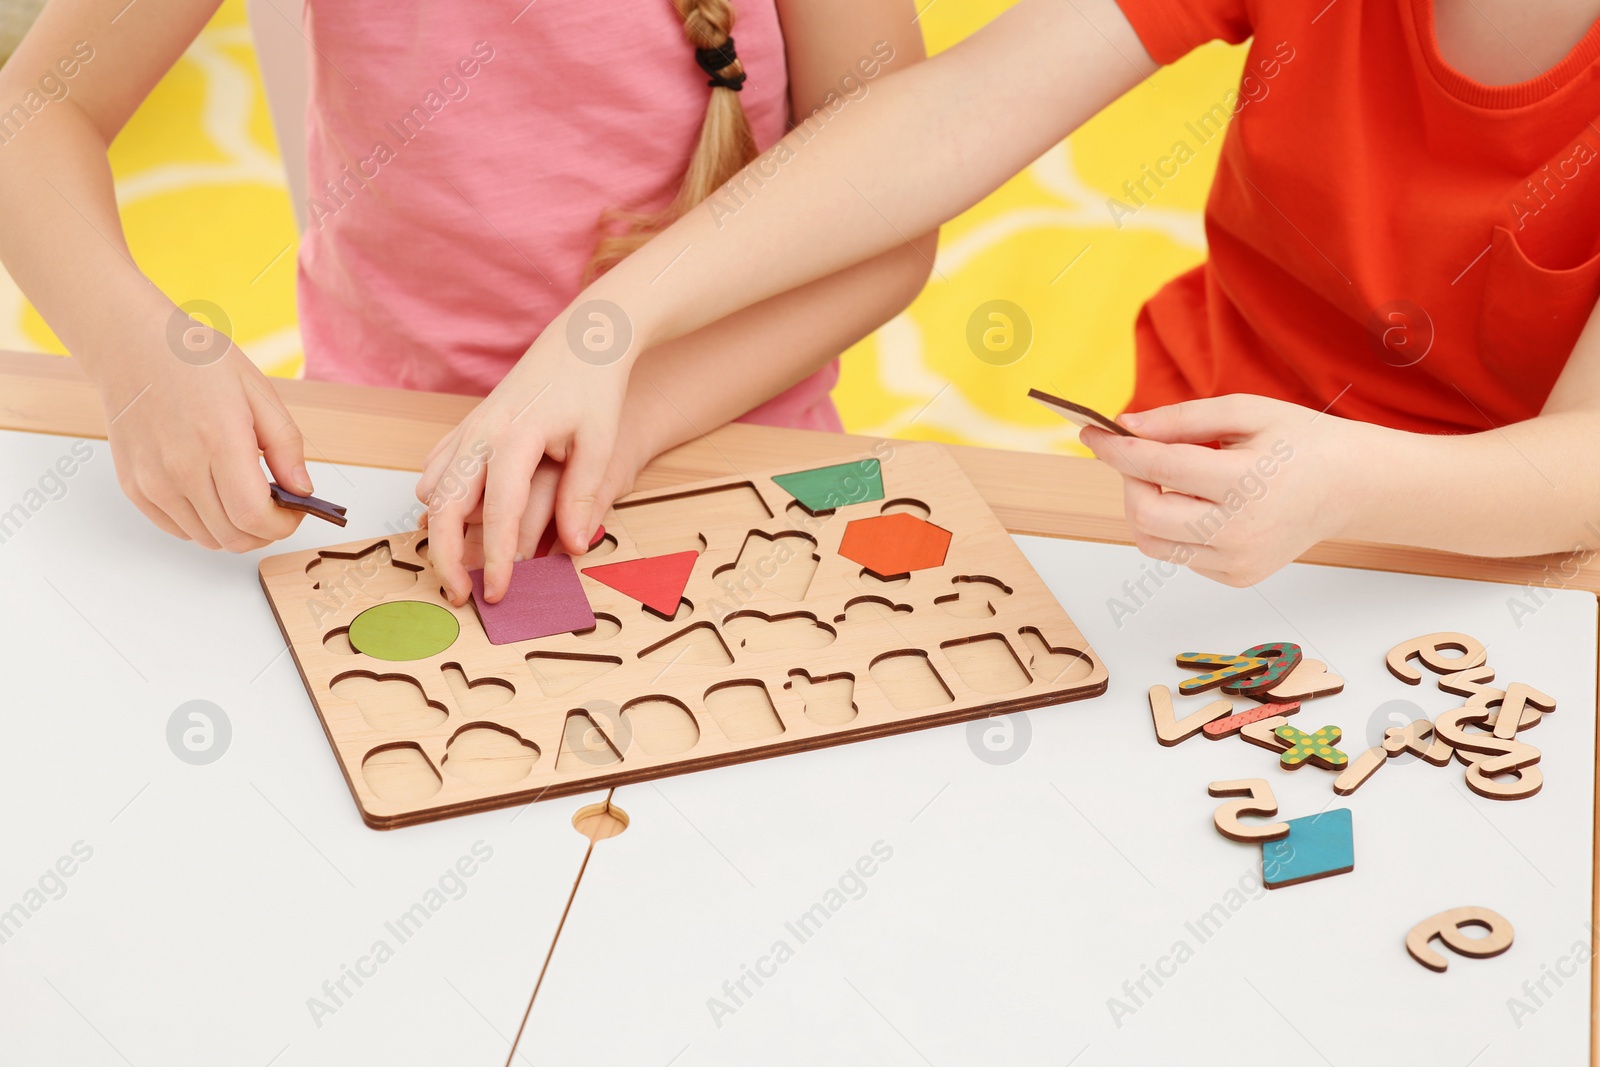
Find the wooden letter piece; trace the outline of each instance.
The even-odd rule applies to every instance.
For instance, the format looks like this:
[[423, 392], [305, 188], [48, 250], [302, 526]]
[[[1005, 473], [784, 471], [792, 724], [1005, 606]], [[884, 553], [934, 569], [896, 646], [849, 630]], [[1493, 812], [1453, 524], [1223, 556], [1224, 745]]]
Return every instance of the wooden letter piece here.
[[1328, 672], [1326, 664], [1318, 660], [1304, 659], [1277, 685], [1268, 691], [1251, 693], [1254, 698], [1274, 703], [1295, 703], [1318, 697], [1337, 694], [1343, 690], [1345, 683], [1342, 677]]
[[1273, 665], [1271, 660], [1265, 658], [1223, 655], [1208, 653], [1186, 652], [1178, 655], [1175, 660], [1179, 666], [1195, 669], [1216, 668], [1184, 681], [1179, 684], [1180, 693], [1191, 695], [1226, 684], [1231, 681], [1266, 671]]
[[[1466, 706], [1436, 717], [1434, 724], [1435, 735], [1461, 752], [1481, 753], [1479, 757], [1471, 760], [1465, 776], [1466, 784], [1475, 792], [1489, 799], [1514, 800], [1533, 796], [1543, 787], [1542, 772], [1537, 766], [1542, 754], [1538, 748], [1519, 741], [1499, 738], [1491, 734], [1466, 731], [1467, 723], [1483, 723], [1491, 712], [1486, 708]], [[1507, 781], [1495, 780], [1504, 775], [1515, 775]]]
[[1241, 814], [1277, 815], [1278, 806], [1269, 783], [1264, 778], [1212, 782], [1207, 788], [1211, 797], [1244, 797], [1219, 806], [1214, 813], [1214, 823], [1218, 832], [1232, 840], [1244, 843], [1279, 840], [1291, 833], [1288, 823], [1246, 824], [1238, 821]]
[[278, 507], [311, 515], [342, 527], [347, 523], [347, 508], [310, 495], [301, 495], [292, 493], [275, 482], [271, 482], [268, 487], [273, 500]]
[[1277, 727], [1275, 734], [1289, 744], [1280, 755], [1281, 765], [1286, 769], [1293, 770], [1308, 762], [1332, 770], [1340, 770], [1349, 763], [1348, 755], [1334, 746], [1341, 740], [1342, 732], [1337, 726], [1325, 726], [1310, 735], [1288, 725]]
[[[1431, 948], [1429, 941], [1436, 936], [1456, 953], [1475, 959], [1489, 958], [1505, 952], [1513, 944], [1514, 928], [1504, 917], [1489, 909], [1476, 906], [1465, 906], [1451, 909], [1430, 917], [1417, 924], [1406, 936], [1405, 945], [1408, 952], [1415, 960], [1431, 970], [1443, 973], [1448, 967], [1447, 959]], [[1479, 926], [1489, 931], [1483, 938], [1469, 937], [1462, 933], [1463, 926]]]
[[1444, 766], [1448, 764], [1454, 751], [1453, 747], [1438, 737], [1430, 741], [1426, 740], [1434, 733], [1433, 723], [1424, 719], [1418, 719], [1404, 727], [1392, 727], [1386, 730], [1382, 747], [1389, 757], [1408, 751], [1434, 766]]
[[1341, 796], [1351, 795], [1386, 763], [1388, 754], [1383, 747], [1371, 747], [1350, 763], [1336, 778], [1333, 784], [1334, 792]]
[[1487, 685], [1495, 680], [1496, 670], [1485, 663], [1476, 667], [1464, 669], [1443, 675], [1438, 681], [1438, 687], [1443, 691], [1462, 696], [1472, 697], [1482, 692], [1500, 693]]
[[1240, 654], [1241, 659], [1267, 659], [1271, 664], [1266, 671], [1241, 678], [1235, 678], [1224, 684], [1223, 691], [1231, 694], [1254, 695], [1268, 691], [1283, 681], [1300, 663], [1304, 655], [1300, 645], [1289, 642], [1273, 642], [1253, 646]]
[[1543, 714], [1551, 712], [1556, 708], [1554, 699], [1522, 683], [1514, 682], [1507, 686], [1499, 708], [1493, 718], [1493, 735], [1497, 738], [1509, 740], [1515, 737], [1518, 729], [1536, 725]]
[[[1414, 657], [1433, 672], [1440, 674], [1456, 674], [1485, 664], [1487, 652], [1482, 643], [1465, 634], [1453, 632], [1439, 632], [1412, 639], [1395, 646], [1386, 656], [1386, 665], [1391, 674], [1403, 682], [1413, 685], [1420, 684], [1421, 674], [1407, 662]], [[1460, 656], [1446, 657], [1441, 653], [1448, 650], [1460, 652]]]
[[1206, 738], [1214, 740], [1221, 739], [1238, 733], [1246, 726], [1275, 716], [1281, 718], [1299, 711], [1299, 703], [1278, 705], [1262, 704], [1208, 723], [1203, 728]]
[[[1277, 735], [1276, 729], [1286, 723], [1286, 718], [1281, 713], [1270, 718], [1245, 725], [1239, 732], [1239, 736], [1247, 742], [1275, 753], [1281, 753], [1290, 747], [1290, 743]], [[1298, 705], [1294, 705], [1294, 710], [1299, 711]]]
[[1175, 719], [1171, 691], [1168, 687], [1157, 685], [1149, 688], [1149, 701], [1157, 739], [1160, 744], [1167, 747], [1176, 745], [1197, 733], [1207, 724], [1230, 714], [1234, 705], [1226, 699], [1217, 700], [1179, 720]]

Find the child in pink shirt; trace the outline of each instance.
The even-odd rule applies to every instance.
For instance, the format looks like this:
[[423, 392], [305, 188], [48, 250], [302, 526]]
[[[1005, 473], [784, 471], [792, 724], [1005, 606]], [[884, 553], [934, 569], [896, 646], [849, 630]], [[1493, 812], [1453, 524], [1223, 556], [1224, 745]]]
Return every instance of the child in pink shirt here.
[[[803, 119], [821, 131], [841, 109], [859, 105], [878, 77], [922, 59], [911, 0], [544, 0], [526, 6], [308, 1], [303, 22], [313, 67], [308, 125], [308, 221], [299, 261], [299, 302], [308, 378], [484, 395], [504, 381], [539, 335], [591, 280], [704, 197], [726, 226], [780, 169], [719, 191], [719, 186]], [[300, 437], [269, 383], [231, 342], [172, 306], [137, 270], [122, 244], [104, 154], [109, 141], [218, 5], [216, 0], [187, 0], [160, 8], [91, 0], [48, 9], [0, 75], [0, 100], [21, 94], [26, 75], [114, 21], [119, 43], [80, 68], [69, 93], [0, 147], [0, 203], [15, 205], [0, 226], [0, 258], [98, 385], [121, 484], [134, 503], [162, 528], [210, 547], [246, 551], [291, 533], [299, 515], [272, 507], [258, 456], [288, 490], [310, 492]], [[840, 352], [905, 306], [927, 278], [934, 246], [931, 234], [879, 258], [791, 291], [628, 359], [621, 431], [607, 455], [589, 457], [602, 477], [602, 510], [654, 455], [732, 419], [838, 431], [830, 396]], [[549, 521], [564, 454], [519, 468], [514, 456], [478, 463], [477, 484], [517, 469], [521, 484], [513, 532], [487, 552], [491, 600], [504, 588], [513, 559], [530, 554]], [[602, 310], [574, 326], [586, 359], [605, 367], [627, 351], [629, 323]], [[446, 557], [474, 561], [482, 542], [481, 513], [468, 513]], [[459, 430], [435, 452], [453, 458]], [[523, 426], [545, 417], [533, 406]]]

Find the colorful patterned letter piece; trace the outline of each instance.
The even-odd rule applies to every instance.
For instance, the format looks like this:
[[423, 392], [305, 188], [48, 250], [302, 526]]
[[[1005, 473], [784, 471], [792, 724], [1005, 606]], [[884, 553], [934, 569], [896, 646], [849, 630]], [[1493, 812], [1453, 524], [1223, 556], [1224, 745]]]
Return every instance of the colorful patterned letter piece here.
[[1201, 729], [1209, 739], [1220, 739], [1237, 733], [1245, 727], [1270, 718], [1295, 714], [1300, 710], [1299, 702], [1284, 704], [1263, 704], [1246, 710], [1205, 724]]
[[1237, 678], [1253, 675], [1269, 669], [1273, 665], [1271, 660], [1263, 658], [1232, 656], [1207, 653], [1187, 652], [1177, 655], [1176, 662], [1180, 666], [1196, 669], [1211, 667], [1219, 668], [1183, 681], [1178, 686], [1180, 693], [1189, 694], [1201, 692]]
[[1350, 809], [1340, 808], [1288, 821], [1289, 835], [1279, 840], [1262, 843], [1263, 883], [1269, 890], [1351, 871], [1354, 865], [1352, 816]]
[[1293, 769], [1308, 761], [1330, 769], [1342, 767], [1349, 762], [1347, 754], [1333, 746], [1341, 740], [1342, 732], [1337, 726], [1326, 726], [1309, 735], [1294, 727], [1286, 724], [1275, 729], [1276, 736], [1289, 743], [1290, 747], [1281, 753], [1280, 759], [1284, 768]]
[[1264, 672], [1244, 678], [1236, 678], [1224, 685], [1224, 691], [1233, 694], [1249, 694], [1264, 693], [1284, 681], [1288, 676], [1302, 661], [1303, 653], [1299, 645], [1288, 642], [1275, 642], [1256, 645], [1240, 654], [1241, 658], [1257, 658], [1271, 660], [1271, 666]]

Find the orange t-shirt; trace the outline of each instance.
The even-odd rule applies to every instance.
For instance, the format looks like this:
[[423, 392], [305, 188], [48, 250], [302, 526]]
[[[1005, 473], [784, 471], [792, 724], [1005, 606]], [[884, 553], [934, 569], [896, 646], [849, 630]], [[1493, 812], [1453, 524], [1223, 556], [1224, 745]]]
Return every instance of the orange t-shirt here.
[[1600, 295], [1600, 129], [1600, 23], [1551, 71], [1518, 85], [1484, 86], [1449, 67], [1438, 52], [1430, 0], [1119, 0], [1152, 58], [1165, 65], [1211, 39], [1236, 43], [1253, 36], [1240, 88], [1185, 124], [1171, 153], [1144, 168], [1111, 206], [1114, 216], [1160, 200], [1160, 186], [1227, 127], [1205, 215], [1210, 260], [1166, 285], [1147, 303], [1137, 322], [1137, 383], [1130, 411], [1237, 391], [1267, 395], [1350, 418], [1423, 432], [1477, 432], [1537, 415]]

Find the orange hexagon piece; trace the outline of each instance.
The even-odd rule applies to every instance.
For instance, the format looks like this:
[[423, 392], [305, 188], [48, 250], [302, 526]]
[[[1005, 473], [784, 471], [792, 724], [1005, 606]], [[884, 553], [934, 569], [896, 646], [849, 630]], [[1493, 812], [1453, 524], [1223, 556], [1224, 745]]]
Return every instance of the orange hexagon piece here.
[[938, 567], [944, 563], [952, 536], [950, 532], [916, 516], [902, 513], [852, 520], [846, 527], [839, 550], [841, 555], [860, 564], [877, 577], [886, 578], [905, 574], [911, 571]]

